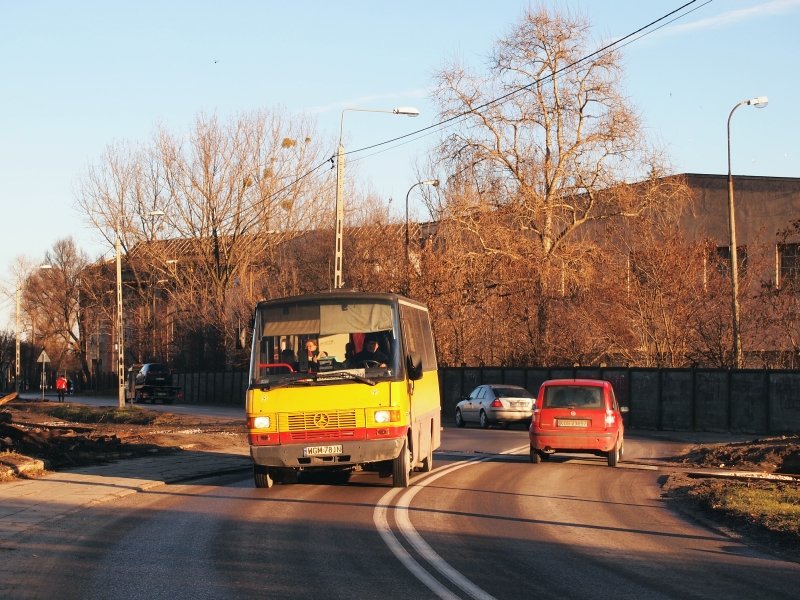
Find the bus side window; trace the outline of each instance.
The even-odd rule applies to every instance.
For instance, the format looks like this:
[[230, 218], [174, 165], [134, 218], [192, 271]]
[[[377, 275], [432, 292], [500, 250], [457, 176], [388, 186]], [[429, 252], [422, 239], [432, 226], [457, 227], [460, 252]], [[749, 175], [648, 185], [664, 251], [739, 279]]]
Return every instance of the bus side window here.
[[434, 349], [432, 345], [432, 340], [428, 312], [404, 305], [401, 305], [401, 314], [404, 327], [406, 346], [405, 350], [408, 355], [412, 352], [418, 352], [422, 360], [423, 372], [431, 371], [437, 368]]

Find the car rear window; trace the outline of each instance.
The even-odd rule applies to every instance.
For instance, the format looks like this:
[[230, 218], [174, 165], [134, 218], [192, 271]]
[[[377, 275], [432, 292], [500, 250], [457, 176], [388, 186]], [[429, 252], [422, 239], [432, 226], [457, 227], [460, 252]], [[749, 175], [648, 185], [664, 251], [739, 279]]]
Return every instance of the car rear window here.
[[543, 405], [544, 408], [565, 408], [569, 407], [598, 408], [603, 408], [603, 388], [596, 386], [546, 386], [545, 391]]
[[155, 364], [151, 364], [148, 368], [148, 373], [159, 374], [169, 374], [169, 368], [167, 365]]
[[497, 387], [493, 386], [492, 389], [494, 393], [497, 398], [532, 398], [532, 395], [527, 390], [519, 388], [503, 387]]

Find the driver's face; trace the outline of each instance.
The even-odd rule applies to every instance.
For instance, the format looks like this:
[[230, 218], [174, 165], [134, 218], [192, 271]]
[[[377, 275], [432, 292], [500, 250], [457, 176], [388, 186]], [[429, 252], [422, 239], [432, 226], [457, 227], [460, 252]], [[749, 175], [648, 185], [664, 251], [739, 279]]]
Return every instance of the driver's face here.
[[377, 350], [378, 346], [377, 342], [373, 341], [369, 341], [366, 345], [367, 350], [371, 353], [373, 353]]

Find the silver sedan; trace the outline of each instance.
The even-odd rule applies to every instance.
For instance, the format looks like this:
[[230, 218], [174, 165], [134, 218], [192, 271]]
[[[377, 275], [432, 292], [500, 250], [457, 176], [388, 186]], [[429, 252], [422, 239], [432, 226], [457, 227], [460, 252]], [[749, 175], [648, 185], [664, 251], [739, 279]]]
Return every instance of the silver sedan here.
[[484, 429], [493, 424], [498, 424], [505, 429], [512, 423], [530, 423], [535, 398], [524, 388], [517, 386], [502, 384], [489, 384], [479, 386], [457, 404], [455, 412], [455, 422], [458, 427], [464, 427], [468, 423], [477, 423]]

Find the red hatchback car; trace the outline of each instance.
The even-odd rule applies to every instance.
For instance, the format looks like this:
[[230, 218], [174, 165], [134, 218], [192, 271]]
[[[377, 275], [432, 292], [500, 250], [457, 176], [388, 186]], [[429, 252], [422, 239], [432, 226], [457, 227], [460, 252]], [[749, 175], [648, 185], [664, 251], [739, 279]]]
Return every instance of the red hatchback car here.
[[590, 453], [607, 457], [608, 465], [614, 467], [622, 460], [624, 428], [621, 413], [627, 412], [627, 406], [620, 409], [612, 387], [609, 382], [597, 380], [565, 379], [545, 381], [540, 388], [530, 428], [530, 460], [534, 464], [556, 452]]

